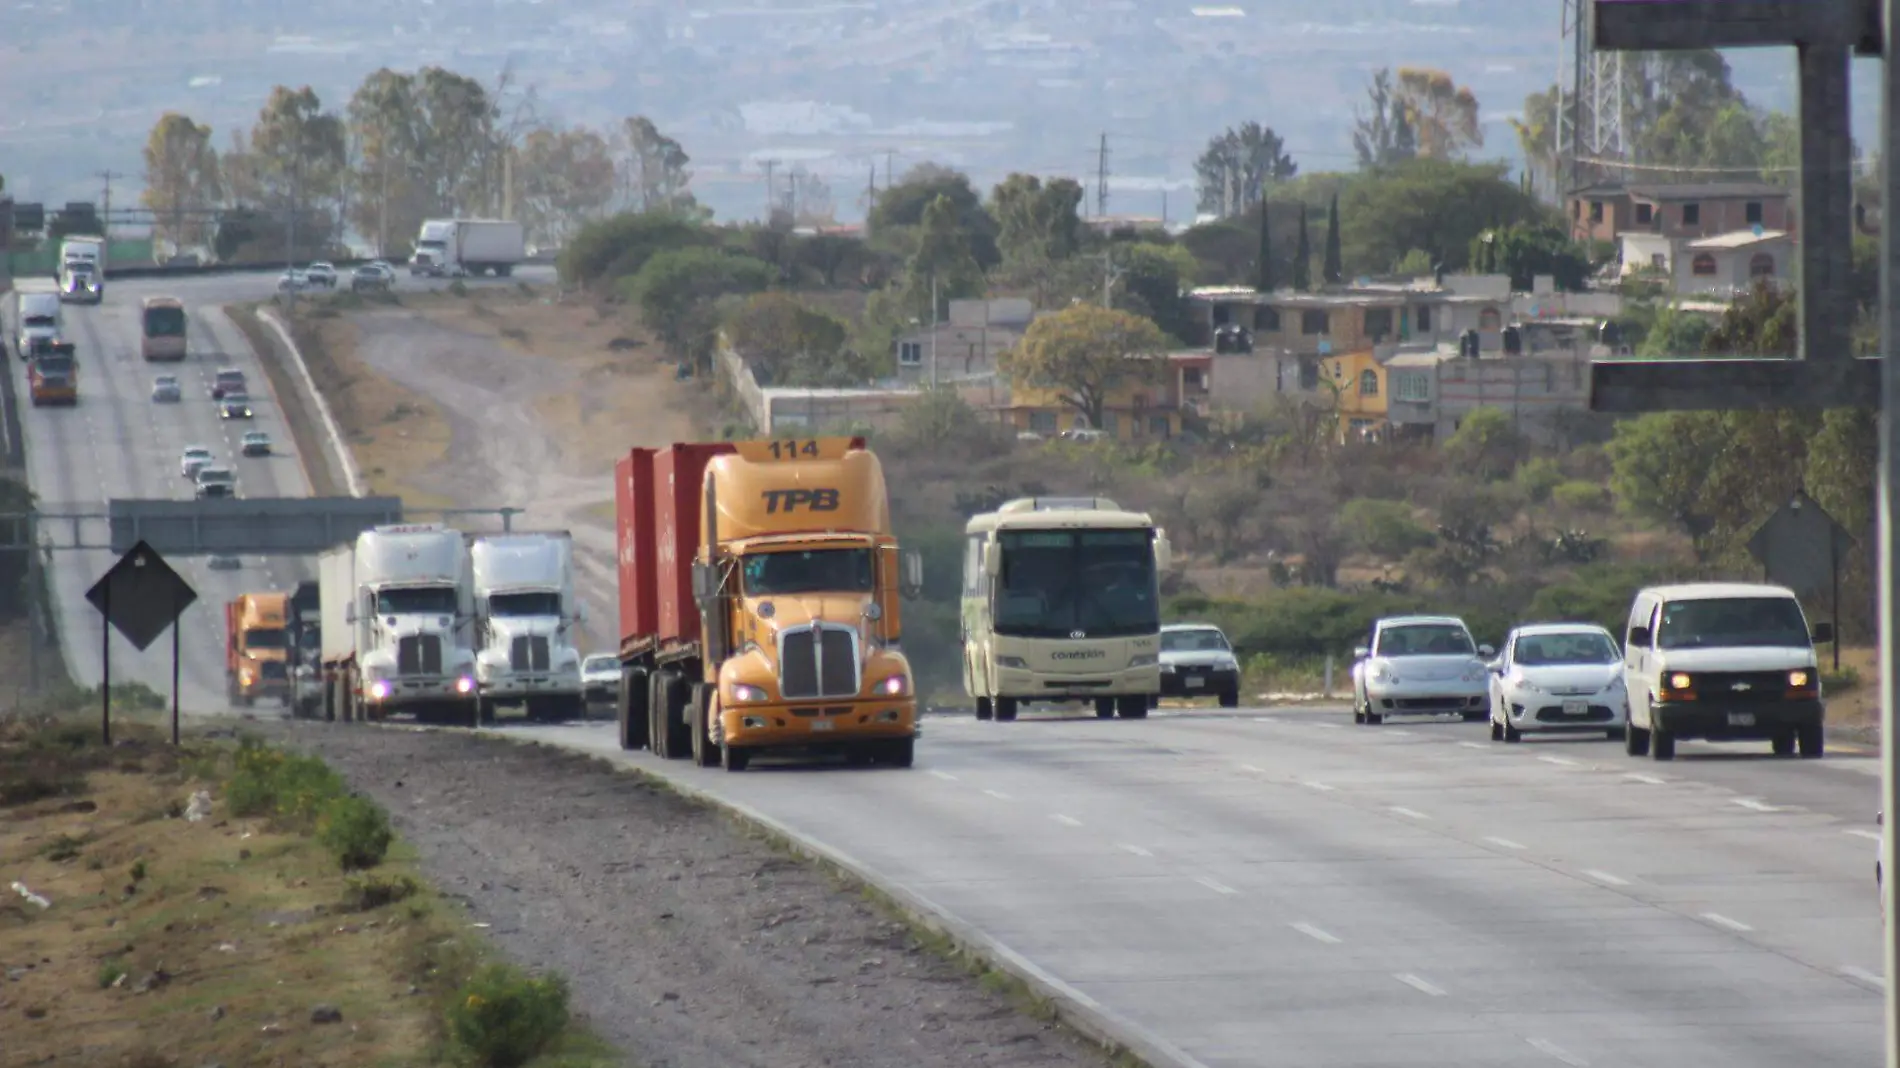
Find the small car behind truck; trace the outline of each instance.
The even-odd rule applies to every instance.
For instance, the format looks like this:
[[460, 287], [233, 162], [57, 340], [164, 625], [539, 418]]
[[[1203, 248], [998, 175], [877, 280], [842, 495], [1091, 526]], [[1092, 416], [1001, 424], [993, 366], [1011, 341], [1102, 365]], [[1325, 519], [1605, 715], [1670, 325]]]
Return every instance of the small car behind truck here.
[[1221, 707], [1235, 707], [1239, 704], [1240, 666], [1226, 635], [1218, 626], [1201, 623], [1164, 624], [1160, 632], [1161, 696], [1186, 698], [1217, 697]]
[[1368, 645], [1356, 647], [1352, 671], [1355, 724], [1377, 725], [1390, 716], [1457, 715], [1469, 722], [1488, 718], [1491, 673], [1488, 662], [1496, 651], [1489, 645], [1477, 645], [1463, 619], [1450, 616], [1405, 616], [1381, 619], [1375, 623]]

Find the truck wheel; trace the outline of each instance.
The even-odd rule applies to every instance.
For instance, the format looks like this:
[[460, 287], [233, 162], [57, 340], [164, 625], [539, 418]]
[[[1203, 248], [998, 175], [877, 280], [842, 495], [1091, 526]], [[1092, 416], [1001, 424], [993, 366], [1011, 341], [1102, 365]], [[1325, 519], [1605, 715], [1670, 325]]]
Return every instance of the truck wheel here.
[[688, 716], [692, 734], [690, 746], [695, 765], [702, 767], [718, 766], [722, 759], [722, 752], [710, 739], [708, 718], [710, 693], [705, 683], [696, 683], [691, 686], [689, 699]]
[[648, 711], [650, 748], [654, 755], [663, 759], [670, 759], [668, 744], [671, 732], [667, 729], [666, 718], [668, 682], [672, 674], [663, 668], [650, 673], [648, 677]]
[[1824, 729], [1821, 723], [1800, 727], [1798, 735], [1800, 758], [1805, 759], [1817, 759], [1823, 756], [1825, 743]]
[[1117, 702], [1117, 711], [1122, 719], [1145, 719], [1149, 711], [1148, 695], [1133, 695], [1120, 697]]
[[660, 692], [664, 699], [656, 711], [664, 731], [664, 751], [661, 755], [668, 759], [685, 759], [692, 755], [691, 725], [685, 718], [691, 694], [690, 685], [678, 671], [667, 670], [660, 673], [661, 684]]
[[1238, 688], [1224, 691], [1219, 696], [1219, 706], [1225, 708], [1234, 708], [1239, 706], [1239, 697]]
[[729, 772], [741, 772], [747, 768], [751, 755], [748, 749], [727, 744], [723, 744], [720, 750], [720, 765]]
[[1773, 754], [1778, 757], [1787, 757], [1795, 754], [1797, 742], [1797, 736], [1795, 730], [1784, 730], [1776, 732], [1771, 740], [1771, 749]]
[[493, 711], [492, 706], [484, 710], [482, 699], [479, 696], [468, 700], [460, 707], [450, 706], [460, 714], [455, 717], [455, 722], [468, 725], [472, 730], [492, 724]]
[[1624, 738], [1626, 754], [1633, 757], [1642, 757], [1648, 755], [1651, 739], [1649, 731], [1631, 725], [1626, 728]]
[[1018, 699], [1010, 697], [999, 697], [994, 698], [994, 719], [998, 722], [1012, 722], [1016, 720], [1018, 711]]
[[1674, 759], [1675, 753], [1675, 737], [1658, 729], [1653, 729], [1651, 733], [1651, 757], [1657, 761], [1669, 761]]
[[476, 720], [478, 726], [489, 726], [495, 722], [495, 704], [491, 698], [477, 697], [476, 702]]
[[1114, 717], [1116, 709], [1116, 699], [1111, 697], [1094, 699], [1095, 713], [1098, 719], [1107, 719]]
[[990, 721], [993, 717], [993, 709], [991, 697], [977, 697], [975, 705], [976, 709], [976, 719], [980, 721]]
[[620, 746], [623, 750], [635, 750], [647, 747], [649, 732], [647, 671], [635, 668], [623, 668], [619, 682], [616, 704], [616, 715], [619, 732]]
[[912, 767], [914, 762], [914, 737], [888, 742], [880, 755], [883, 762], [895, 767], [906, 768]]

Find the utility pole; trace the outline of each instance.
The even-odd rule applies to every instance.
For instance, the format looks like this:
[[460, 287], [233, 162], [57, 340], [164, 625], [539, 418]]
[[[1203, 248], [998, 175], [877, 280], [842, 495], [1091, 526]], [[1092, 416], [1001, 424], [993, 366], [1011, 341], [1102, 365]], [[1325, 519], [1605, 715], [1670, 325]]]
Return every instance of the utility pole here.
[[97, 171], [97, 176], [103, 179], [104, 184], [102, 210], [100, 218], [101, 226], [101, 237], [109, 240], [110, 234], [111, 202], [111, 183], [116, 178], [126, 178], [126, 174], [109, 170]]
[[294, 275], [296, 246], [297, 218], [300, 202], [301, 156], [293, 160], [290, 202], [286, 220], [286, 259], [287, 279], [291, 280], [288, 290], [290, 307], [294, 311], [298, 290]]
[[384, 141], [379, 153], [380, 189], [378, 220], [378, 257], [387, 256], [388, 241], [387, 237], [388, 217], [388, 149], [386, 133]]
[[767, 210], [766, 221], [769, 226], [776, 206], [775, 201], [775, 193], [774, 172], [778, 162], [775, 158], [762, 161], [766, 185], [766, 195], [765, 199]]
[[1112, 308], [1112, 286], [1127, 272], [1127, 268], [1118, 268], [1113, 264], [1112, 243], [1103, 253], [1104, 268], [1102, 302], [1104, 308]]
[[1098, 163], [1097, 217], [1106, 217], [1106, 205], [1108, 201], [1108, 158], [1109, 154], [1107, 133], [1103, 131], [1100, 140]]
[[800, 172], [795, 169], [788, 173], [789, 188], [788, 192], [790, 204], [789, 210], [795, 226], [798, 217], [799, 203], [799, 184]]
[[933, 391], [938, 385], [937, 341], [939, 332], [938, 327], [938, 290], [937, 279], [933, 271], [931, 275], [931, 315], [930, 338], [930, 384]]
[[886, 154], [886, 188], [889, 189], [894, 185], [893, 172], [894, 150], [887, 149]]

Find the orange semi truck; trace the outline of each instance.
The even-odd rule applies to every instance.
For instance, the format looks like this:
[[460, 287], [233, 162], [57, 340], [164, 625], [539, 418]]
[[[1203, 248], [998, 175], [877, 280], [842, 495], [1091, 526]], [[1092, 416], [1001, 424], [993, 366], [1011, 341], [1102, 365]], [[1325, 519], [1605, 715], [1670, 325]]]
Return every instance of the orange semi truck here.
[[914, 552], [901, 554], [892, 530], [882, 466], [859, 437], [670, 445], [664, 449], [634, 449], [615, 464], [621, 643], [617, 713], [621, 748], [650, 748], [657, 756], [740, 771], [758, 754], [843, 753], [856, 760], [911, 767], [918, 727], [913, 675], [901, 648], [900, 598], [917, 595], [922, 563]]
[[261, 696], [289, 701], [288, 622], [290, 594], [282, 592], [242, 594], [226, 604], [227, 694], [233, 705], [251, 706]]

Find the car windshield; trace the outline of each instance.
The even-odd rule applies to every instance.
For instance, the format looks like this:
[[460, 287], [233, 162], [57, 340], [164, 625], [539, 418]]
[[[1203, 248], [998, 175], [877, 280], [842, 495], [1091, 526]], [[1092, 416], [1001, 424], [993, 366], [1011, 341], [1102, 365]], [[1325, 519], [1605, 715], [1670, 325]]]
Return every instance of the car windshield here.
[[745, 594], [751, 596], [791, 595], [822, 592], [868, 593], [874, 589], [873, 555], [867, 547], [762, 553], [745, 556], [742, 567], [742, 587]]
[[1230, 646], [1222, 631], [1212, 628], [1181, 630], [1164, 630], [1161, 635], [1161, 650], [1167, 652], [1229, 651]]
[[229, 482], [235, 478], [229, 469], [207, 467], [200, 470], [197, 477], [198, 481], [202, 484]]
[[224, 399], [227, 404], [240, 404], [248, 402], [248, 395], [241, 391], [226, 391]]
[[155, 379], [155, 387], [160, 388], [176, 388], [179, 384], [177, 378], [169, 376], [163, 376]]
[[1707, 647], [1806, 647], [1811, 644], [1808, 629], [1798, 602], [1792, 598], [1771, 596], [1705, 599], [1669, 602], [1663, 606], [1656, 638], [1658, 647], [1664, 649]]
[[583, 665], [583, 672], [602, 672], [618, 669], [618, 661], [617, 657], [610, 655], [588, 657]]
[[504, 617], [536, 617], [561, 615], [561, 598], [559, 593], [550, 591], [535, 591], [495, 594], [489, 597], [489, 612], [491, 616]]
[[435, 586], [388, 588], [378, 591], [376, 595], [376, 614], [381, 615], [419, 614], [434, 613], [452, 615], [457, 613], [457, 598], [454, 587]]
[[1620, 655], [1613, 641], [1605, 634], [1588, 631], [1526, 635], [1517, 638], [1512, 660], [1518, 665], [1528, 667], [1562, 665], [1605, 665], [1619, 662]]
[[1475, 655], [1475, 649], [1467, 630], [1461, 625], [1445, 623], [1407, 624], [1389, 627], [1380, 631], [1374, 655], [1381, 657]]
[[184, 451], [184, 459], [191, 460], [199, 460], [208, 459], [212, 456], [209, 448], [190, 448]]
[[1027, 637], [1118, 636], [1153, 633], [1159, 629], [1159, 605], [1152, 530], [1144, 528], [1108, 530], [1005, 530], [999, 536], [1001, 569], [993, 604], [996, 633]]
[[232, 371], [222, 371], [217, 374], [215, 381], [218, 386], [228, 387], [234, 385], [241, 386], [245, 381], [244, 375], [240, 372]]

